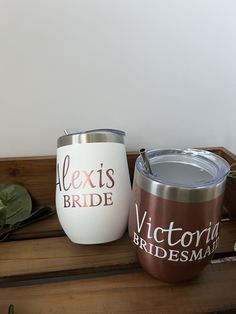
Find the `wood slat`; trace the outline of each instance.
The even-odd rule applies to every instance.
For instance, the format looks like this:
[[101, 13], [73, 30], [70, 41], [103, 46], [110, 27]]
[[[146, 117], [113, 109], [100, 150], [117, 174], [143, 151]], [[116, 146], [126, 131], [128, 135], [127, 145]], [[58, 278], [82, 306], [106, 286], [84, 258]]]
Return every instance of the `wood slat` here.
[[220, 228], [220, 235], [219, 246], [216, 251], [216, 253], [221, 254], [229, 252], [234, 252], [234, 245], [236, 241], [236, 221], [230, 221], [228, 222], [222, 222]]
[[[236, 308], [236, 281], [235, 262], [223, 263], [225, 264], [208, 265], [198, 278], [185, 283], [177, 284], [169, 284], [161, 282], [151, 277], [147, 274], [143, 272], [110, 276], [105, 277], [37, 285], [0, 289], [0, 302], [3, 313], [7, 313], [7, 306], [11, 303], [15, 304], [15, 313], [33, 314], [38, 314], [53, 313], [57, 314], [74, 313], [98, 313], [102, 314], [109, 313], [132, 313], [137, 314], [146, 313], [150, 314], [159, 313], [203, 313]], [[226, 290], [227, 288], [227, 293], [221, 293]]]
[[[17, 183], [26, 187], [36, 201], [43, 205], [54, 206], [55, 204], [55, 194], [56, 162], [55, 156], [48, 156], [44, 157], [30, 157], [0, 158], [0, 183]], [[223, 157], [231, 164], [236, 162], [236, 156], [223, 147], [210, 147], [205, 149], [211, 151]], [[127, 155], [128, 162], [131, 180], [132, 180], [134, 171], [135, 161], [138, 155], [138, 152], [129, 152]], [[236, 190], [233, 190], [233, 196], [231, 197], [232, 192], [230, 191], [226, 198], [227, 198], [227, 207], [229, 206], [235, 209]]]
[[37, 277], [38, 274], [42, 274], [38, 277], [46, 277], [55, 272], [54, 276], [61, 275], [73, 270], [77, 273], [83, 273], [88, 271], [89, 269], [93, 271], [100, 268], [106, 269], [119, 268], [135, 263], [136, 263], [136, 259], [135, 254], [127, 235], [126, 234], [123, 238], [117, 241], [106, 244], [96, 245], [80, 245], [72, 243], [67, 237], [61, 237], [40, 239], [21, 241], [6, 242], [1, 244], [0, 267], [0, 280], [11, 276], [20, 277], [24, 279]]
[[225, 159], [230, 163], [228, 164], [232, 164], [235, 163], [236, 159], [236, 155], [232, 153], [232, 152], [227, 149], [223, 147], [208, 147], [210, 148], [205, 148], [205, 149], [210, 151], [220, 156]]
[[24, 227], [24, 228], [19, 229], [11, 234], [7, 240], [21, 240], [26, 239], [43, 238], [61, 236], [65, 235], [64, 231], [63, 231], [59, 222], [56, 214], [52, 216], [40, 221], [34, 223]]
[[[9, 280], [12, 276], [14, 280], [34, 278], [39, 278], [55, 276], [61, 276], [69, 273], [78, 274], [95, 271], [102, 268], [105, 270], [129, 267], [131, 267], [137, 263], [136, 254], [126, 233], [123, 238], [117, 241], [106, 244], [96, 245], [80, 245], [72, 243], [67, 237], [44, 238], [32, 240], [12, 241], [1, 243], [0, 268], [0, 281]], [[233, 249], [236, 236], [236, 221], [231, 222], [224, 222], [221, 226], [221, 234], [217, 254], [222, 255], [229, 252], [233, 254]]]

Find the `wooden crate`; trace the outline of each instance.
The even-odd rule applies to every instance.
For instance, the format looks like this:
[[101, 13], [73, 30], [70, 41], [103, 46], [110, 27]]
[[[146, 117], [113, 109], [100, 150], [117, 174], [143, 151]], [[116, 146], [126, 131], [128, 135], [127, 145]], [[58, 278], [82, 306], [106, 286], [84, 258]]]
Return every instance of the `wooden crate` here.
[[[179, 284], [167, 284], [154, 279], [144, 272], [138, 264], [135, 253], [126, 234], [120, 240], [106, 244], [84, 246], [71, 243], [62, 230], [56, 215], [19, 230], [12, 234], [6, 242], [0, 243], [0, 313], [7, 313], [7, 304], [14, 303], [16, 310], [16, 314], [69, 313], [203, 313], [227, 310], [236, 308], [236, 262], [230, 261], [221, 263], [219, 259], [235, 255], [233, 248], [236, 237], [236, 183], [229, 179], [227, 183], [224, 207], [224, 217], [229, 217], [221, 225], [220, 243], [214, 258], [215, 263], [209, 264], [199, 277], [193, 280]], [[35, 200], [42, 204], [54, 206], [55, 192], [55, 156], [47, 157], [10, 158], [0, 159], [0, 182], [12, 182], [22, 184], [28, 189]], [[236, 156], [221, 147], [208, 149], [223, 157], [231, 164], [236, 162]], [[128, 153], [128, 160], [130, 172], [132, 178], [137, 153]]]

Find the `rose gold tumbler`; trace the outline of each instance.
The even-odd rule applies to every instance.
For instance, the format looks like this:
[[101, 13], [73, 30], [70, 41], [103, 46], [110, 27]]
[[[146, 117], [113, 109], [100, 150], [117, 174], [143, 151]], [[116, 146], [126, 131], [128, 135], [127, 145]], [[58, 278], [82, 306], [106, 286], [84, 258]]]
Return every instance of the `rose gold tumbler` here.
[[220, 157], [210, 152], [187, 149], [189, 150], [158, 150], [150, 151], [147, 155], [151, 166], [152, 174], [147, 171], [141, 156], [136, 161], [129, 221], [129, 235], [136, 248], [139, 262], [148, 273], [161, 280], [169, 282], [175, 282], [189, 279], [197, 275], [210, 261], [217, 247], [219, 239], [219, 229], [224, 189], [227, 175], [230, 169], [228, 163]]

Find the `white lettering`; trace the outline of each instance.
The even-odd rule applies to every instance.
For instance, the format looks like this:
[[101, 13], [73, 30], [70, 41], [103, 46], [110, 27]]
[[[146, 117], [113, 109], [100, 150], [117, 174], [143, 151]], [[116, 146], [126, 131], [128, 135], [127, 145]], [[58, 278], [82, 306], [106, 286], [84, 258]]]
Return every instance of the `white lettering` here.
[[148, 252], [146, 248], [147, 243], [144, 239], [140, 238], [140, 243], [139, 248], [145, 250], [145, 252]]
[[175, 250], [171, 250], [170, 248], [169, 252], [169, 256], [168, 260], [173, 261], [178, 261], [179, 259], [178, 254], [179, 256], [179, 251]]
[[[187, 247], [192, 243], [193, 237], [193, 233], [188, 231], [186, 232], [182, 235], [181, 240], [180, 242], [183, 247]], [[188, 241], [186, 244], [185, 241], [186, 237], [189, 237]]]
[[155, 245], [156, 250], [155, 255], [155, 257], [162, 258], [166, 258], [167, 254], [167, 251], [164, 249], [160, 247], [156, 246]]
[[137, 204], [135, 204], [136, 210], [136, 217], [138, 232], [139, 234], [141, 230], [144, 223], [145, 218], [147, 214], [147, 211], [145, 211], [141, 222], [140, 224], [139, 216], [139, 212]]
[[134, 232], [133, 242], [137, 245], [139, 245], [139, 236]]

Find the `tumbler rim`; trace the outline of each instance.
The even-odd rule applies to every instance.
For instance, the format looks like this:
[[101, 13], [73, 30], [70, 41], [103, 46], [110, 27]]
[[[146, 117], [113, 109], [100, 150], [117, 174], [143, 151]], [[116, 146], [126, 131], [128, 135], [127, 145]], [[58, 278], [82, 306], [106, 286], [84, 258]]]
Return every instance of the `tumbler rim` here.
[[76, 144], [97, 143], [107, 142], [124, 144], [124, 138], [126, 134], [123, 130], [105, 128], [103, 129], [95, 129], [78, 132], [75, 132], [64, 135], [58, 138], [57, 143], [57, 148], [58, 148], [69, 145]]

